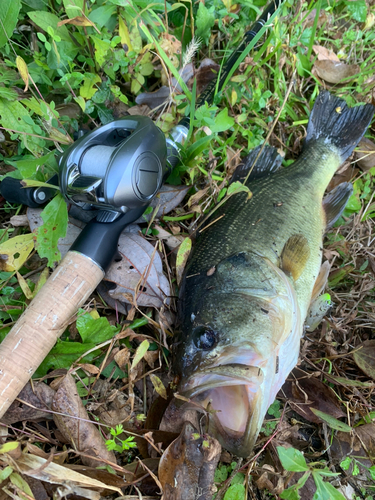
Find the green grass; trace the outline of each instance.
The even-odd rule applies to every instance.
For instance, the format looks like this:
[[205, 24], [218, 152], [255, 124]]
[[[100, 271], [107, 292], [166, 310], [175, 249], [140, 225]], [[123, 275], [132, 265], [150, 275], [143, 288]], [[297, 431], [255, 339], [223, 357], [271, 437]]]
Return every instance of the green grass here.
[[[156, 110], [145, 110], [167, 135], [183, 116], [190, 116], [193, 125], [181, 152], [182, 162], [167, 181], [172, 185], [188, 184], [187, 198], [171, 213], [152, 223], [147, 238], [163, 257], [163, 269], [171, 284], [171, 312], [175, 314], [177, 290], [174, 271], [175, 255], [157, 239], [156, 224], [181, 239], [193, 233], [202, 220], [225, 195], [235, 166], [246, 153], [263, 142], [281, 109], [280, 117], [268, 141], [285, 153], [284, 165], [291, 164], [300, 153], [309, 114], [319, 90], [325, 87], [351, 105], [373, 100], [375, 57], [374, 7], [363, 1], [323, 0], [301, 3], [286, 1], [256, 51], [249, 48], [228, 78], [224, 89], [217, 89], [213, 103], [193, 112], [198, 96], [198, 82], [184, 82], [179, 75], [181, 62], [194, 33], [200, 37], [199, 48], [189, 61], [197, 68], [203, 59], [209, 57], [222, 68], [224, 60], [236, 48], [264, 5], [265, 0], [216, 0], [171, 2], [135, 0], [131, 2], [75, 0], [94, 25], [76, 26], [68, 23], [58, 29], [57, 22], [83, 14], [79, 9], [73, 12], [68, 1], [24, 0], [16, 17], [10, 39], [0, 46], [0, 174], [30, 179], [34, 183], [45, 183], [58, 168], [54, 155], [65, 150], [70, 137], [81, 128], [90, 128], [107, 123], [136, 105], [135, 99], [141, 92], [152, 92], [169, 83], [173, 76], [179, 80], [182, 91], [173, 89], [169, 101]], [[51, 369], [68, 370], [74, 366], [78, 387], [84, 387], [85, 400], [97, 419], [96, 404], [105, 405], [106, 395], [98, 386], [104, 381], [132, 398], [133, 382], [137, 381], [134, 411], [129, 416], [129, 425], [138, 430], [142, 425], [136, 416], [147, 413], [153, 392], [148, 372], [158, 367], [158, 357], [151, 363], [151, 353], [156, 350], [160, 353], [163, 386], [170, 358], [169, 347], [174, 326], [173, 319], [150, 309], [134, 308], [127, 314], [111, 310], [97, 293], [83, 315], [70, 326], [37, 373], [43, 377]], [[326, 371], [327, 346], [337, 346], [340, 357], [331, 359], [335, 374], [364, 379], [351, 359], [342, 357], [372, 331], [375, 297], [372, 280], [374, 207], [372, 196], [375, 186], [375, 168], [366, 173], [353, 169], [354, 194], [343, 216], [325, 238], [325, 250], [333, 255], [332, 298], [335, 305], [330, 323], [315, 338], [317, 344], [306, 344], [305, 352], [316, 371]], [[15, 270], [0, 273], [0, 340], [4, 337], [29, 302], [18, 282]], [[334, 51], [343, 63], [358, 65], [360, 71], [353, 77], [332, 86], [316, 75], [314, 44]], [[243, 499], [247, 472], [256, 478], [262, 474], [261, 465], [268, 462], [278, 468], [268, 455], [238, 473], [231, 485], [227, 480], [236, 466], [220, 464], [215, 478], [224, 496], [223, 484], [232, 489], [224, 499]], [[371, 405], [367, 389], [359, 389], [355, 395], [336, 387], [354, 420], [367, 414], [366, 400]], [[2, 228], [0, 246], [8, 239], [28, 232], [28, 228], [13, 228], [9, 222], [11, 216], [26, 213], [23, 207], [3, 203], [1, 213]], [[18, 270], [33, 291], [45, 264], [34, 251], [33, 256]], [[137, 348], [146, 337], [157, 339], [135, 371], [130, 368]], [[258, 445], [258, 451], [278, 425], [279, 406], [276, 402], [273, 420], [265, 423]], [[23, 92], [25, 85], [17, 70], [17, 56], [25, 60], [30, 78], [28, 91]], [[52, 219], [63, 227], [66, 222], [66, 210], [54, 211], [51, 203]], [[129, 352], [129, 364], [122, 366], [117, 353]], [[102, 433], [107, 435], [122, 422], [111, 422]], [[309, 459], [321, 452], [309, 447], [304, 455]], [[293, 78], [291, 91], [283, 109], [283, 101]], [[42, 166], [34, 158], [47, 157]], [[202, 193], [197, 202], [191, 202], [196, 193]], [[365, 216], [360, 211], [369, 204], [370, 208]], [[66, 445], [56, 441], [59, 452]], [[90, 332], [97, 332], [98, 338], [91, 338]], [[50, 445], [40, 444], [48, 452]], [[255, 481], [247, 484], [256, 489]], [[321, 424], [313, 424], [321, 432]]]

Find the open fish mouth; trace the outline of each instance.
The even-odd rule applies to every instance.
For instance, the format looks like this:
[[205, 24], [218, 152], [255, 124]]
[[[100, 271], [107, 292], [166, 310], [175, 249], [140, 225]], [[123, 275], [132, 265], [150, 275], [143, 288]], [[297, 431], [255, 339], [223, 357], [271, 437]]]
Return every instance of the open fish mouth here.
[[181, 385], [180, 390], [183, 395], [207, 410], [209, 417], [209, 426], [208, 431], [216, 437], [225, 448], [237, 455], [246, 456], [256, 440], [263, 419], [262, 408], [262, 397], [263, 371], [258, 367], [252, 367], [236, 364], [230, 364], [212, 368], [196, 374], [189, 380]]

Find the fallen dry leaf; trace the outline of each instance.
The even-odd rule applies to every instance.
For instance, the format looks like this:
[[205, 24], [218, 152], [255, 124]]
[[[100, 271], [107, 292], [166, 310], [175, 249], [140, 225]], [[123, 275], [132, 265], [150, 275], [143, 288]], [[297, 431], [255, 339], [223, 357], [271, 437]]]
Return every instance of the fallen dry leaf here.
[[38, 420], [42, 418], [47, 419], [52, 419], [52, 413], [48, 413], [43, 409], [50, 410], [55, 391], [53, 389], [43, 382], [33, 382], [33, 388], [29, 382], [19, 394], [16, 400], [12, 404], [4, 415], [1, 420], [5, 424], [10, 425], [16, 422], [25, 420], [30, 421]]
[[331, 50], [321, 46], [317, 45], [313, 45], [313, 49], [318, 58], [319, 61], [324, 60], [328, 60], [335, 61], [339, 62], [340, 60], [336, 54]]
[[190, 254], [192, 245], [192, 241], [190, 237], [186, 237], [181, 244], [178, 250], [176, 261], [176, 270], [177, 284], [179, 285], [182, 279], [183, 274], [188, 258]]
[[201, 436], [190, 422], [186, 422], [179, 437], [167, 448], [160, 459], [159, 468], [159, 479], [163, 487], [165, 500], [176, 500], [180, 499], [189, 500], [194, 500], [199, 496], [200, 500], [211, 499], [216, 490], [214, 483], [214, 473], [220, 457], [221, 451], [221, 446], [217, 440], [207, 435]]
[[373, 379], [375, 379], [375, 340], [368, 340], [356, 347], [361, 349], [356, 350], [353, 354], [353, 358], [358, 367], [367, 375]]
[[[46, 460], [40, 457], [30, 454], [23, 453], [16, 461], [17, 467], [21, 473], [48, 483], [57, 484], [70, 487], [73, 494], [76, 490], [75, 488], [80, 488], [81, 494], [83, 489], [90, 488], [94, 488], [100, 490], [111, 490], [123, 494], [119, 488], [108, 485], [79, 473], [68, 468]], [[3, 455], [1, 458], [2, 461], [7, 461], [13, 465], [14, 459], [8, 459], [7, 455]], [[93, 490], [85, 490], [89, 493]]]
[[91, 421], [78, 393], [73, 377], [68, 374], [62, 380], [57, 391], [52, 404], [52, 409], [56, 412], [75, 417], [72, 418], [58, 414], [54, 414], [54, 421], [60, 431], [69, 442], [78, 450], [94, 457], [105, 460], [105, 462], [82, 456], [82, 461], [85, 465], [96, 467], [106, 465], [106, 462], [116, 463], [115, 454], [106, 448], [104, 440], [96, 425]]
[[319, 423], [324, 422], [309, 409], [314, 408], [336, 418], [344, 417], [345, 413], [341, 410], [337, 396], [331, 388], [321, 382], [316, 378], [307, 374], [296, 367], [281, 389], [280, 394], [286, 396], [290, 405], [294, 411], [310, 422]]
[[367, 138], [362, 138], [359, 144], [355, 153], [356, 162], [361, 169], [366, 172], [375, 166], [375, 143], [371, 140]]
[[352, 77], [356, 75], [360, 72], [360, 67], [357, 65], [349, 65], [343, 62], [326, 59], [322, 60], [317, 60], [314, 65], [313, 70], [317, 75], [319, 77], [329, 83], [337, 84]]

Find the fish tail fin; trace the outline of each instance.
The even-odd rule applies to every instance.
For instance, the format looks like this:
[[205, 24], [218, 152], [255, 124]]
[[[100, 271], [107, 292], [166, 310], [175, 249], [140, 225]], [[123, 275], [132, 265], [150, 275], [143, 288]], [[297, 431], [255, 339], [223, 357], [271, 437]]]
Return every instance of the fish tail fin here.
[[277, 171], [281, 166], [283, 159], [279, 154], [277, 150], [271, 146], [265, 145], [260, 145], [252, 150], [241, 162], [237, 167], [232, 177], [231, 182], [238, 181], [243, 182], [248, 175], [247, 184], [253, 181], [269, 175]]
[[326, 142], [330, 143], [338, 149], [342, 162], [349, 157], [365, 133], [372, 119], [375, 109], [371, 104], [367, 104], [349, 108], [344, 100], [337, 97], [331, 94], [327, 91], [321, 91], [315, 101], [308, 124], [305, 142], [306, 146], [319, 139], [323, 139]]

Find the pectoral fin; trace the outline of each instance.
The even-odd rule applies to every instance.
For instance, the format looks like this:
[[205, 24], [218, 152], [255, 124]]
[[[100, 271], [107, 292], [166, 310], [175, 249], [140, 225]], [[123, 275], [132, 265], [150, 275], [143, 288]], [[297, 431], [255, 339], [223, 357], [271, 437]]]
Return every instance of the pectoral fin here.
[[310, 249], [306, 237], [301, 234], [295, 234], [290, 237], [284, 247], [281, 255], [280, 264], [280, 268], [288, 275], [292, 277], [294, 281], [297, 281], [304, 269], [310, 255]]

